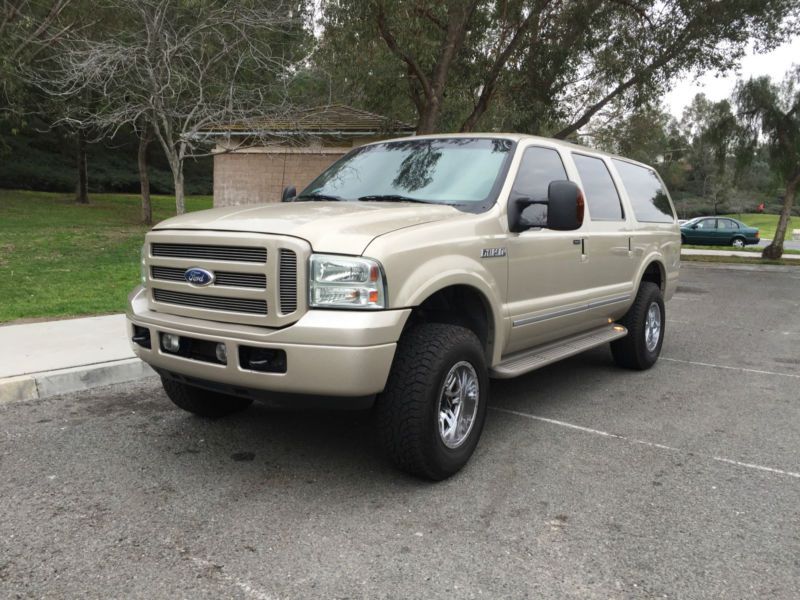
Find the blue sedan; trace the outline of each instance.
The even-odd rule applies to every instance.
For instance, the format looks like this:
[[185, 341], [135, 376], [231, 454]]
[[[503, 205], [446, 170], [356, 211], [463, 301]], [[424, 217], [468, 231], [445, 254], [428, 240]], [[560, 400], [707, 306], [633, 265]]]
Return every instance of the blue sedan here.
[[698, 217], [681, 225], [681, 237], [684, 244], [733, 246], [742, 249], [746, 244], [759, 244], [759, 230], [730, 217]]

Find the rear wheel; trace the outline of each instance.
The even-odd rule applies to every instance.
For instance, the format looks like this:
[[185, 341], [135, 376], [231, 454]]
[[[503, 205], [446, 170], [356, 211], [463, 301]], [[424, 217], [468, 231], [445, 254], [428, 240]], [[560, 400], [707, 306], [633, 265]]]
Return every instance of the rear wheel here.
[[401, 469], [414, 475], [434, 480], [442, 480], [457, 472], [466, 464], [478, 443], [486, 416], [488, 393], [488, 378], [482, 346], [473, 332], [460, 326], [431, 323], [417, 326], [404, 334], [400, 341], [386, 388], [375, 403], [380, 440], [391, 460]]
[[167, 395], [174, 404], [184, 410], [206, 418], [218, 418], [246, 409], [253, 401], [249, 399], [242, 398], [191, 386], [171, 379], [162, 378], [162, 385]]
[[739, 237], [735, 237], [732, 241], [732, 246], [738, 248], [744, 248], [746, 244], [744, 239]]
[[640, 370], [648, 369], [657, 361], [663, 344], [665, 320], [665, 311], [663, 299], [660, 287], [652, 282], [644, 281], [640, 285], [639, 290], [633, 304], [629, 310], [619, 322], [628, 329], [628, 335], [611, 343], [611, 349], [614, 360], [620, 366], [626, 368]]

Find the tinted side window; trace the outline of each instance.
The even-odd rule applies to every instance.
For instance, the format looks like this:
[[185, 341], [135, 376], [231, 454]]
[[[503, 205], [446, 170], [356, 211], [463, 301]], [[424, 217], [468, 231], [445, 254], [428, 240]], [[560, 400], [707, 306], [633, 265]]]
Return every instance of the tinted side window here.
[[697, 225], [698, 229], [702, 229], [707, 230], [712, 229], [716, 229], [716, 219], [704, 219], [699, 221]]
[[622, 220], [624, 216], [619, 196], [610, 174], [603, 160], [597, 158], [576, 154], [572, 155], [583, 185], [590, 216], [594, 220]]
[[613, 159], [630, 199], [637, 221], [644, 222], [661, 222], [672, 223], [675, 218], [666, 191], [657, 176], [652, 170], [617, 159]]
[[718, 219], [718, 229], [738, 229], [738, 225], [734, 221], [727, 219]]
[[[549, 148], [532, 147], [525, 150], [511, 191], [510, 198], [524, 197], [539, 200], [547, 200], [548, 185], [551, 181], [568, 179], [565, 168], [557, 151]], [[531, 223], [544, 224], [546, 215], [546, 207], [541, 205], [534, 205], [525, 209], [522, 214], [523, 218]]]

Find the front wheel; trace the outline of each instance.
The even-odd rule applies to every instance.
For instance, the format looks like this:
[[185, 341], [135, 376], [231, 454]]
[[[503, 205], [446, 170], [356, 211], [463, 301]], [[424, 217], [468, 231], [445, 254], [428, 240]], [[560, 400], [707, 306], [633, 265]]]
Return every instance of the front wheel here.
[[628, 329], [628, 335], [611, 343], [611, 349], [614, 360], [619, 366], [630, 369], [643, 370], [650, 368], [657, 360], [660, 354], [664, 338], [665, 322], [665, 309], [661, 290], [659, 286], [651, 282], [644, 281], [640, 285], [639, 290], [632, 306], [619, 322]]
[[459, 471], [468, 461], [478, 443], [485, 420], [488, 396], [488, 378], [482, 346], [473, 332], [460, 326], [432, 323], [427, 323], [415, 327], [404, 334], [399, 343], [385, 391], [376, 400], [376, 414], [381, 442], [391, 460], [401, 469], [414, 475], [433, 480], [442, 480]]

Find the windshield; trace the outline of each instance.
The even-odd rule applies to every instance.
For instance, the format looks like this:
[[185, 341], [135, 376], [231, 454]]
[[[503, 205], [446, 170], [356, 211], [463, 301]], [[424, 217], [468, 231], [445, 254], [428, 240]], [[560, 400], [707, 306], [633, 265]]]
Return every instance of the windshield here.
[[514, 145], [510, 140], [481, 138], [452, 138], [448, 139], [411, 139], [365, 146], [352, 151], [319, 176], [297, 197], [301, 200], [337, 200], [409, 201], [479, 207], [484, 207], [494, 203]]

